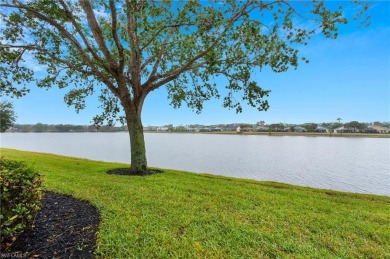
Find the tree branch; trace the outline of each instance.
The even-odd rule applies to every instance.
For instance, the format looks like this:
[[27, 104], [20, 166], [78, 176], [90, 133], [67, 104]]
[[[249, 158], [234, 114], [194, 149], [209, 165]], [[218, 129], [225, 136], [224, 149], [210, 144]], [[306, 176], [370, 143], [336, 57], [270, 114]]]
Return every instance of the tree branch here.
[[[42, 14], [30, 7], [22, 4], [21, 5], [1, 4], [0, 3], [0, 7], [6, 7], [20, 9], [25, 10], [37, 18], [44, 21], [48, 23], [57, 29], [61, 35], [68, 39], [71, 44], [77, 49], [85, 62], [86, 62], [102, 81], [109, 84], [107, 85], [112, 92], [116, 95], [119, 94], [117, 89], [95, 66], [93, 62], [84, 50], [80, 44], [75, 37], [62, 26], [52, 19]], [[48, 54], [48, 51], [43, 52]]]
[[[165, 49], [168, 42], [173, 35], [175, 31], [175, 28], [171, 28], [171, 32], [170, 33], [166, 38], [162, 44], [161, 50], [160, 51], [157, 56], [158, 57], [155, 57], [155, 55], [149, 58], [148, 61], [150, 58], [150, 62], [153, 58], [158, 58], [157, 59], [153, 67], [149, 77], [146, 83], [147, 85], [149, 81], [150, 83], [150, 79], [152, 79], [155, 75], [157, 71], [159, 65], [165, 52]], [[142, 64], [141, 71], [144, 67], [144, 65], [148, 65], [146, 61], [143, 66]]]
[[153, 42], [156, 38], [163, 30], [167, 28], [171, 28], [169, 35], [167, 36], [162, 45], [162, 50], [156, 55], [154, 55], [148, 58], [141, 67], [141, 71], [149, 64], [151, 63], [153, 59], [157, 57], [157, 60], [153, 68], [154, 73], [153, 71], [150, 75], [149, 78], [153, 77], [157, 69], [163, 55], [165, 51], [165, 47], [169, 40], [172, 36], [176, 29], [176, 28], [187, 25], [187, 26], [196, 25], [193, 23], [179, 23], [179, 21], [178, 20], [183, 11], [186, 7], [186, 4], [178, 14], [177, 13], [175, 24], [171, 25], [167, 25], [160, 28], [151, 38], [141, 50], [142, 51]]
[[60, 33], [72, 43], [77, 49], [85, 54], [85, 53], [82, 48], [78, 41], [74, 37], [71, 33], [70, 33], [63, 27], [55, 21], [52, 19], [25, 5], [18, 5], [4, 4], [0, 4], [0, 7], [7, 7], [19, 9], [23, 9], [29, 12], [36, 17], [42, 20], [47, 22], [51, 25], [58, 29]]
[[140, 4], [138, 6], [137, 11], [141, 11], [143, 8], [146, 1], [144, 0], [140, 0]]
[[141, 74], [141, 69], [140, 71], [141, 63], [141, 53], [139, 47], [139, 43], [136, 31], [137, 26], [135, 18], [131, 12], [131, 5], [129, 1], [130, 0], [126, 0], [126, 14], [128, 19], [127, 24], [127, 30], [128, 36], [130, 40], [129, 44], [131, 49], [131, 64], [130, 68], [131, 78], [134, 95], [135, 97], [140, 95], [140, 92], [143, 90], [140, 88]]
[[114, 95], [118, 96], [118, 92], [116, 87], [113, 85], [111, 81], [98, 70], [94, 67], [90, 67], [91, 71], [86, 70], [79, 67], [74, 64], [68, 60], [59, 58], [58, 55], [55, 55], [42, 48], [37, 48], [35, 49], [47, 55], [52, 59], [58, 62], [59, 63], [67, 65], [68, 67], [77, 71], [81, 73], [84, 73], [88, 75], [93, 75], [98, 77], [103, 83], [107, 85], [107, 87], [111, 90]]
[[[156, 75], [147, 79], [149, 80], [143, 84], [147, 87], [146, 92], [150, 92], [171, 81], [179, 77], [181, 73], [194, 69], [192, 66], [195, 62], [203, 57], [217, 45], [227, 31], [231, 29], [234, 24], [244, 13], [244, 12], [253, 1], [249, 1], [236, 13], [230, 18], [228, 23], [223, 32], [220, 33], [220, 34], [208, 48], [197, 55], [191, 59], [184, 65], [180, 68], [173, 71], [168, 72], [162, 75]], [[163, 78], [163, 80], [157, 82], [156, 81]], [[152, 84], [150, 82], [155, 82], [157, 83]]]
[[[216, 37], [213, 43], [207, 48], [191, 59], [185, 64], [180, 68], [173, 71], [170, 71], [162, 75], [155, 75], [150, 77], [143, 85], [147, 88], [146, 91], [148, 92], [152, 91], [165, 84], [177, 78], [180, 74], [189, 70], [193, 69], [192, 65], [197, 61], [203, 57], [215, 47], [223, 37], [227, 31], [231, 29], [236, 21], [245, 14], [245, 10], [254, 2], [249, 0], [239, 11], [232, 15], [232, 16], [228, 21], [227, 25], [217, 38]], [[158, 82], [155, 81], [165, 78]], [[155, 82], [157, 83], [151, 83]]]
[[172, 72], [168, 75], [162, 80], [150, 85], [146, 84], [149, 82], [144, 83], [145, 86], [149, 86], [146, 89], [147, 93], [148, 93], [171, 81], [176, 79], [177, 78], [184, 72], [192, 70], [197, 68], [202, 67], [207, 63], [205, 62], [201, 62], [203, 63], [196, 64], [181, 68]]
[[38, 45], [29, 44], [27, 45], [16, 45], [4, 44], [6, 45], [0, 44], [0, 48], [18, 48], [31, 49], [35, 47], [36, 46]]
[[79, 0], [79, 2], [85, 13], [86, 13], [87, 17], [88, 24], [93, 34], [96, 41], [110, 65], [110, 69], [114, 72], [117, 73], [117, 67], [106, 45], [104, 37], [102, 32], [98, 24], [95, 16], [93, 10], [90, 0]]
[[[183, 26], [191, 26], [196, 25], [193, 23], [182, 23], [178, 24], [166, 25], [162, 27], [156, 32], [154, 34], [146, 44], [142, 47], [141, 46], [141, 51], [142, 51], [150, 45], [163, 30], [165, 29], [174, 27], [175, 28]], [[144, 67], [148, 64], [144, 65], [142, 66]], [[147, 63], [146, 61], [145, 63]]]
[[290, 10], [301, 18], [308, 21], [314, 21], [318, 22], [321, 20], [313, 18], [308, 18], [303, 15], [296, 10], [290, 3], [283, 0], [281, 2], [281, 3], [287, 6], [289, 6], [287, 7], [291, 9]]
[[65, 2], [63, 0], [59, 0], [61, 4], [64, 9], [65, 13], [71, 22], [78, 33], [82, 39], [87, 49], [92, 55], [101, 65], [107, 72], [110, 72], [110, 68], [106, 66], [105, 62], [101, 59], [99, 55], [93, 50], [86, 37], [82, 31], [80, 27], [72, 13], [69, 9]]
[[28, 45], [13, 45], [5, 44], [7, 45], [0, 44], [0, 48], [8, 49], [10, 48], [21, 49], [15, 61], [14, 62], [17, 68], [19, 68], [19, 63], [22, 58], [22, 57], [26, 50], [30, 50], [35, 48], [37, 45], [30, 44]]
[[112, 0], [109, 1], [111, 12], [112, 25], [111, 32], [113, 37], [116, 45], [118, 49], [119, 55], [119, 73], [117, 73], [121, 75], [123, 74], [124, 66], [124, 58], [125, 60], [124, 53], [124, 49], [119, 39], [117, 32], [118, 28], [117, 15], [115, 4], [116, 3]]

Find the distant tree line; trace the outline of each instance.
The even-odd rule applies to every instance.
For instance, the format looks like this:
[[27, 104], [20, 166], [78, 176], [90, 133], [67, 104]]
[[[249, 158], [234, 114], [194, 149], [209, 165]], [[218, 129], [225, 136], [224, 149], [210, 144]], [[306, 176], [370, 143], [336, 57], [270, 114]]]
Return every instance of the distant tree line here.
[[278, 123], [266, 124], [263, 120], [255, 124], [245, 123], [224, 124], [206, 125], [202, 125], [198, 124], [173, 126], [172, 124], [163, 126], [151, 126], [145, 127], [145, 131], [157, 131], [180, 132], [204, 132], [227, 131], [235, 131], [239, 128], [239, 132], [322, 132], [333, 133], [335, 130], [341, 133], [354, 132], [376, 133], [371, 127], [375, 125], [390, 129], [390, 122], [380, 122], [368, 123], [353, 121], [345, 123], [341, 123], [341, 118], [338, 122], [318, 123], [314, 123], [292, 124]]
[[[245, 132], [303, 132], [332, 132], [336, 130], [339, 132], [365, 132], [374, 125], [386, 128], [390, 128], [390, 122], [382, 122], [376, 121], [372, 123], [368, 123], [353, 121], [345, 123], [338, 122], [333, 122], [293, 124], [277, 123], [267, 124], [263, 121], [262, 121], [255, 124], [245, 123], [222, 124], [208, 125], [195, 124], [191, 125], [181, 125], [175, 126], [172, 124], [161, 126], [149, 126], [145, 127], [145, 131], [156, 131], [179, 132], [201, 132], [224, 131], [235, 131], [239, 126], [241, 131]], [[93, 125], [52, 124], [48, 124], [38, 123], [36, 124], [15, 124], [7, 130], [13, 132], [114, 132], [127, 131], [127, 126], [102, 126], [98, 127]]]
[[88, 125], [82, 125], [60, 124], [48, 124], [38, 123], [36, 124], [16, 124], [12, 126], [9, 131], [14, 132], [111, 132], [128, 131], [126, 126], [117, 127], [113, 126], [101, 126], [99, 127], [91, 125], [87, 126]]

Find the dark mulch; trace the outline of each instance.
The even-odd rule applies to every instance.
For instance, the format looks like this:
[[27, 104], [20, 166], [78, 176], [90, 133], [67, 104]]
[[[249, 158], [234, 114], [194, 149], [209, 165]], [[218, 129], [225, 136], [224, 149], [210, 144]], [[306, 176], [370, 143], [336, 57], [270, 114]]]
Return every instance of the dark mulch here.
[[106, 172], [109, 174], [123, 175], [144, 176], [151, 175], [161, 173], [163, 173], [163, 171], [156, 169], [149, 169], [145, 171], [134, 171], [129, 168], [119, 168], [115, 169], [112, 169]]
[[8, 254], [19, 254], [25, 257], [54, 258], [95, 258], [94, 253], [96, 246], [96, 239], [100, 217], [97, 209], [87, 202], [76, 199], [68, 195], [62, 195], [52, 192], [45, 192], [42, 202], [42, 207], [35, 219], [35, 227], [25, 231], [8, 247], [2, 252]]

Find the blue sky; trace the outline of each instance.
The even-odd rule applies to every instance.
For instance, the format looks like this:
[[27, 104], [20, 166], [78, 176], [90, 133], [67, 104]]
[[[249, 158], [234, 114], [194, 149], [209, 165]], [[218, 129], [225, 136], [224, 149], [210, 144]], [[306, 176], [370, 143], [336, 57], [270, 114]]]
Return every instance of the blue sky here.
[[[345, 122], [356, 120], [365, 122], [390, 121], [390, 1], [377, 1], [368, 12], [372, 17], [370, 27], [358, 28], [358, 24], [352, 23], [341, 28], [339, 38], [335, 40], [326, 39], [322, 36], [318, 35], [312, 39], [306, 47], [300, 49], [300, 53], [310, 59], [310, 64], [301, 64], [298, 69], [276, 74], [266, 69], [253, 75], [262, 87], [272, 91], [269, 97], [270, 109], [265, 112], [260, 112], [253, 108], [244, 106], [243, 113], [237, 115], [234, 110], [229, 110], [222, 107], [222, 100], [212, 100], [204, 104], [203, 112], [199, 115], [184, 106], [177, 110], [170, 107], [165, 88], [154, 91], [148, 96], [144, 105], [142, 119], [144, 125], [184, 124], [209, 124], [243, 122], [254, 123], [263, 120], [267, 123], [281, 122], [286, 123], [323, 122], [331, 122], [340, 117]], [[27, 124], [41, 123], [54, 124], [90, 124], [93, 116], [100, 112], [96, 96], [92, 96], [88, 100], [86, 109], [77, 114], [72, 107], [67, 107], [63, 100], [66, 91], [54, 88], [49, 90], [39, 89], [33, 86], [30, 93], [25, 97], [13, 101], [18, 118], [16, 123]]]

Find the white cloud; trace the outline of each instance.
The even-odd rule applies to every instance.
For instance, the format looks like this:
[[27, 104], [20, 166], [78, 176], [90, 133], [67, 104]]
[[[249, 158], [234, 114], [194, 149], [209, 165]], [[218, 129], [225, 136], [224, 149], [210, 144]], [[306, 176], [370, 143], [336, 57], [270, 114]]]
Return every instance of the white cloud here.
[[23, 57], [23, 62], [21, 62], [24, 66], [34, 71], [34, 73], [38, 73], [46, 71], [46, 69], [47, 67], [38, 63], [35, 59], [32, 54], [28, 53], [25, 53]]
[[106, 12], [105, 8], [101, 7], [98, 9], [94, 9], [93, 11], [97, 19], [108, 19], [110, 16], [110, 14]]

